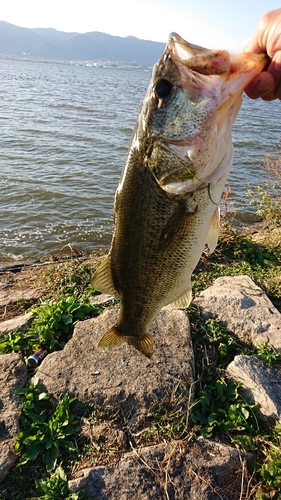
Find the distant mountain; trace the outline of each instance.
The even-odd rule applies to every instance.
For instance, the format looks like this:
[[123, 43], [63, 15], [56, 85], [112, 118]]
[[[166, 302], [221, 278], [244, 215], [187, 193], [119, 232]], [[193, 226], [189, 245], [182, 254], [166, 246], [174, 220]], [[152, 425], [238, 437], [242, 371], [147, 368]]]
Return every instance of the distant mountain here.
[[119, 62], [142, 65], [151, 66], [157, 61], [163, 52], [165, 45], [164, 43], [142, 40], [132, 36], [125, 37], [113, 36], [99, 32], [91, 32], [83, 34], [62, 32], [51, 28], [47, 29], [43, 28], [34, 29], [22, 28], [0, 20], [0, 57], [26, 58], [51, 60], [80, 61], [102, 61]]

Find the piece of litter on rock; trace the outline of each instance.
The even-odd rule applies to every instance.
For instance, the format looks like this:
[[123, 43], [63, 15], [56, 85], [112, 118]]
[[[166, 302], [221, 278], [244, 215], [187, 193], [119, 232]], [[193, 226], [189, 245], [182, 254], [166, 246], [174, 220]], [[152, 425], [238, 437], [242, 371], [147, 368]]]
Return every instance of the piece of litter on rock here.
[[98, 375], [101, 373], [98, 371], [96, 371], [91, 374], [93, 375]]

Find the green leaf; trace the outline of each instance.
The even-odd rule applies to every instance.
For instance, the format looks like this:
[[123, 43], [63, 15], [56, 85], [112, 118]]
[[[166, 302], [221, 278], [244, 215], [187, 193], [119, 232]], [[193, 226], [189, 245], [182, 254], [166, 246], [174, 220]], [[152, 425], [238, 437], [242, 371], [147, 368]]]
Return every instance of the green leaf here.
[[59, 451], [56, 445], [54, 443], [53, 446], [49, 449], [48, 450], [44, 457], [44, 463], [46, 464], [47, 470], [51, 471], [52, 470], [55, 468], [58, 456], [59, 456]]
[[72, 442], [67, 440], [63, 440], [60, 444], [63, 448], [68, 449], [70, 451], [75, 451], [76, 449], [76, 448]]
[[29, 446], [28, 447], [22, 457], [18, 465], [21, 465], [26, 463], [29, 461], [34, 461], [38, 456], [44, 450], [44, 446], [43, 444], [39, 442], [35, 442], [35, 443]]

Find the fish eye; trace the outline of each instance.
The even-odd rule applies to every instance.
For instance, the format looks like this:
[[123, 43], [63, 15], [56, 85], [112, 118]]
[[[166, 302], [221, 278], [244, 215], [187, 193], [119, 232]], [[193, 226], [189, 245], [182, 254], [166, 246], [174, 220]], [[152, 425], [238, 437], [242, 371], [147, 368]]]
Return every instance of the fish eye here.
[[172, 86], [170, 82], [164, 79], [161, 79], [155, 84], [154, 91], [158, 99], [164, 99], [168, 97], [169, 97], [170, 94], [172, 89]]

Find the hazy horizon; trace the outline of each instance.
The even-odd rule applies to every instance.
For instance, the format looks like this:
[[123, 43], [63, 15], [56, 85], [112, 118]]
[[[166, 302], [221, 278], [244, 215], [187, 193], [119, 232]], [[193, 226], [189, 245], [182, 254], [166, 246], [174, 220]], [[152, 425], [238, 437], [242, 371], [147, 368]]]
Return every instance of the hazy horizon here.
[[252, 35], [261, 16], [269, 10], [279, 8], [280, 4], [273, 0], [251, 0], [247, 2], [238, 0], [234, 3], [218, 0], [195, 2], [188, 0], [134, 0], [133, 9], [131, 0], [109, 0], [102, 2], [83, 0], [47, 0], [38, 1], [36, 0], [11, 0], [1, 6], [1, 20], [20, 27], [33, 28], [52, 28], [58, 31], [84, 33], [96, 31], [120, 37], [134, 36], [140, 39], [166, 43], [170, 31], [175, 31], [189, 42], [211, 48], [225, 48], [231, 50], [242, 50], [248, 40]]

